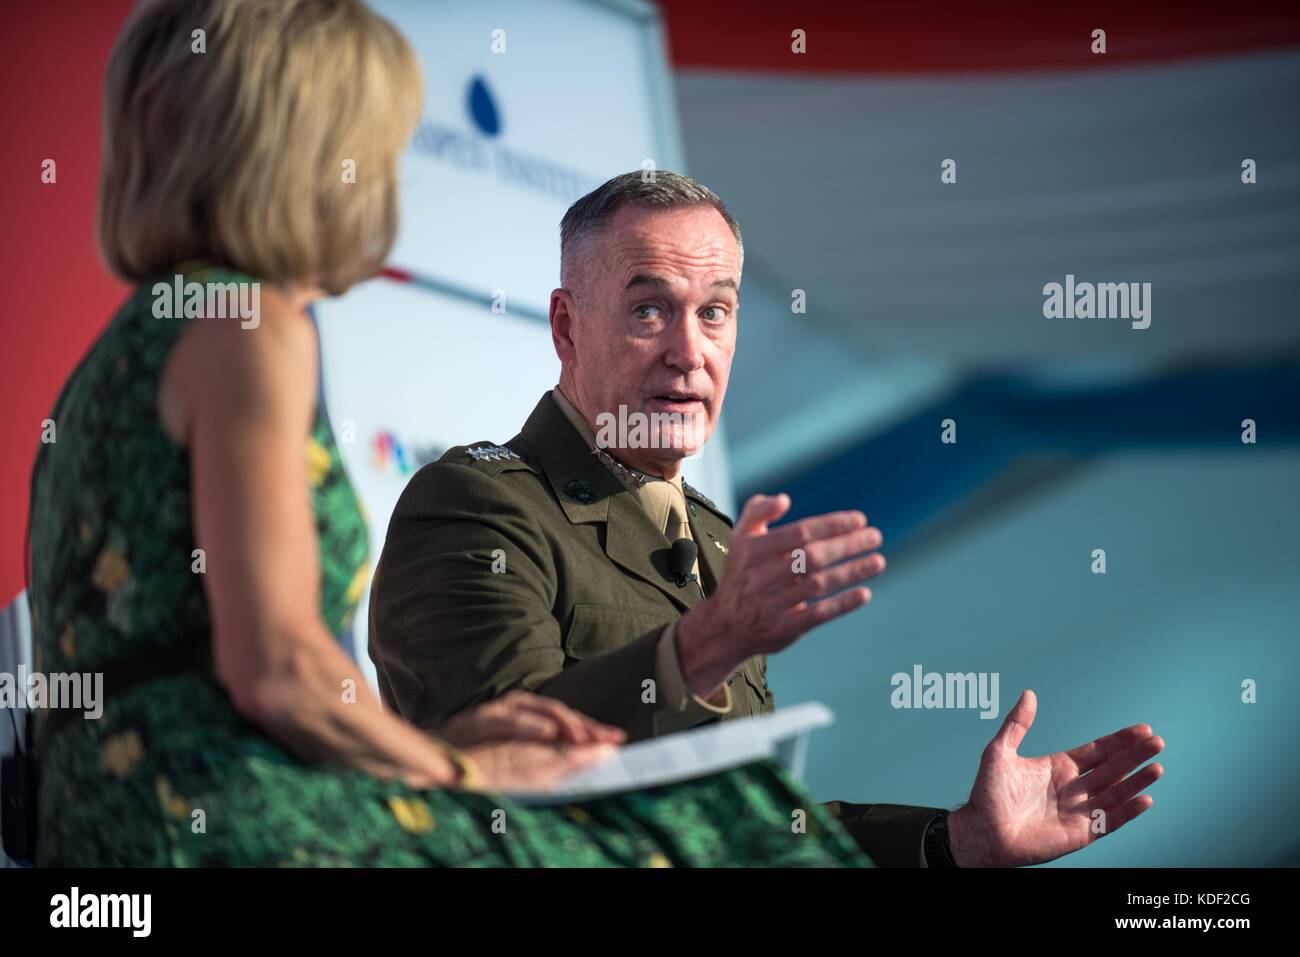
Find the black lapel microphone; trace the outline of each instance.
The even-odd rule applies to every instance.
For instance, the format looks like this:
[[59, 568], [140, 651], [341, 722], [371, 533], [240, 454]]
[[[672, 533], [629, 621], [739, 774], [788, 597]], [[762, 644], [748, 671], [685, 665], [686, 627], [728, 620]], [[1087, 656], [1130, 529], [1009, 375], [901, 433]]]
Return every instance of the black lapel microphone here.
[[670, 558], [670, 569], [676, 577], [677, 586], [682, 587], [697, 580], [697, 576], [691, 573], [698, 555], [698, 544], [689, 538], [681, 538], [672, 543]]

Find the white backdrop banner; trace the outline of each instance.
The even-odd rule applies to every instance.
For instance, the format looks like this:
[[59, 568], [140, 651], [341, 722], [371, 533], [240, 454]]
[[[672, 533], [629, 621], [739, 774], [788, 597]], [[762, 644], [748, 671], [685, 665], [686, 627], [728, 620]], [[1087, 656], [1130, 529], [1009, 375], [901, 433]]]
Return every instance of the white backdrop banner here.
[[[369, 516], [372, 560], [377, 562], [392, 508], [412, 473], [453, 445], [513, 438], [543, 392], [555, 385], [559, 372], [546, 319], [550, 291], [558, 282], [558, 224], [570, 203], [611, 176], [654, 162], [655, 168], [679, 168], [680, 153], [657, 14], [644, 4], [583, 2], [438, 5], [392, 2], [375, 6], [407, 35], [420, 56], [425, 86], [422, 121], [402, 164], [402, 225], [389, 277], [369, 282], [318, 307], [326, 401], [346, 466]], [[720, 430], [703, 452], [686, 463], [685, 478], [730, 510], [730, 486]], [[364, 668], [368, 600], [356, 615], [353, 639]]]

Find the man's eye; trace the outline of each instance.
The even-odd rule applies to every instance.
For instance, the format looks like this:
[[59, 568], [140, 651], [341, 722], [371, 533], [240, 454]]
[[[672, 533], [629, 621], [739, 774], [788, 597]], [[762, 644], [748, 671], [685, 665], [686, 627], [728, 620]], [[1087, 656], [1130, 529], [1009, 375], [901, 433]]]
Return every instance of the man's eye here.
[[648, 319], [657, 317], [659, 313], [658, 307], [651, 305], [642, 305], [634, 308], [634, 315], [640, 319]]
[[717, 322], [725, 320], [727, 314], [722, 308], [714, 306], [709, 306], [701, 310], [701, 317], [708, 321]]

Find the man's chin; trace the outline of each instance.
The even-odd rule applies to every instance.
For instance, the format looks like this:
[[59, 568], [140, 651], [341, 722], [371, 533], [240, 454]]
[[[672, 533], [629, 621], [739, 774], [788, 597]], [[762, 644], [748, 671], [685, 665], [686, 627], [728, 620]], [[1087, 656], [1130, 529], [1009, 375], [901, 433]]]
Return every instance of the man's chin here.
[[696, 454], [703, 448], [704, 442], [692, 437], [688, 438], [664, 434], [659, 445], [611, 451], [626, 463], [642, 471], [657, 475], [676, 475], [680, 470], [684, 460]]
[[709, 430], [703, 426], [697, 427], [675, 425], [657, 434], [658, 444], [657, 451], [664, 453], [664, 458], [678, 461], [698, 453], [706, 443], [709, 435]]
[[690, 415], [667, 415], [652, 406], [649, 410], [626, 413], [619, 417], [611, 415], [597, 417], [596, 444], [630, 464], [640, 461], [642, 470], [676, 473], [683, 459], [701, 452], [713, 430], [706, 412]]

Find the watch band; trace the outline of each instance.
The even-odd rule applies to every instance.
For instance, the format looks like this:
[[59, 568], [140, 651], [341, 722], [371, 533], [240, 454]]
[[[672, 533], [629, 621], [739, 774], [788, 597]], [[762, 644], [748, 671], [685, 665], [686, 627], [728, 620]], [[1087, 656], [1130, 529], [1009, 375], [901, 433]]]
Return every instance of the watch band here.
[[931, 868], [953, 868], [957, 867], [952, 855], [949, 832], [947, 823], [949, 812], [944, 810], [934, 818], [927, 827], [923, 844], [927, 866]]

